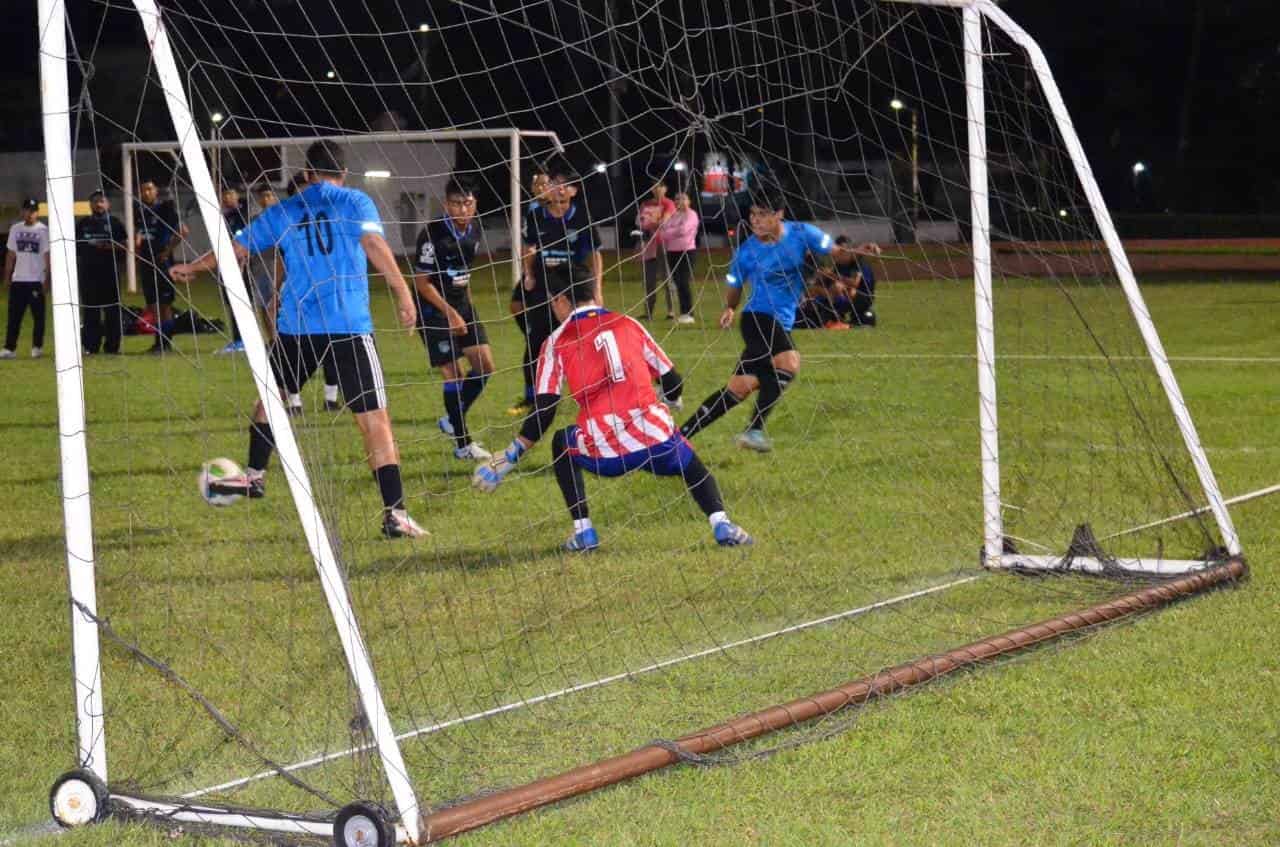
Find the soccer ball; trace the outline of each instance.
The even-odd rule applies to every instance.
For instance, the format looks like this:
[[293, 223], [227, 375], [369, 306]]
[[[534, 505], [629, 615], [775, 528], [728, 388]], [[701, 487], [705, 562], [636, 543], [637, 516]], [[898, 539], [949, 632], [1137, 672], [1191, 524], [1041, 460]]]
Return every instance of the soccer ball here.
[[243, 480], [244, 475], [242, 469], [232, 460], [220, 457], [205, 462], [197, 478], [198, 487], [201, 497], [209, 504], [215, 506], [228, 506], [241, 499], [244, 495], [240, 493], [230, 493], [223, 487], [216, 486], [220, 483], [230, 482], [238, 479]]

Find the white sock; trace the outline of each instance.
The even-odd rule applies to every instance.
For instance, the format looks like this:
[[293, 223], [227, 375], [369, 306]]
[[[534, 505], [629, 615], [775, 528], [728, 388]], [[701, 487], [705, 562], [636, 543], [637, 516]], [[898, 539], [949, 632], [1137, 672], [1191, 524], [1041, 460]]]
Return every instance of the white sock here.
[[729, 521], [726, 511], [717, 511], [708, 516], [709, 522], [713, 530], [718, 524]]
[[288, 403], [290, 407], [299, 408], [303, 405], [300, 394], [290, 394], [288, 398]]
[[573, 522], [575, 535], [586, 531], [593, 528], [592, 522], [590, 518], [586, 518], [582, 519], [575, 519]]
[[324, 389], [324, 400], [329, 403], [337, 402], [338, 398], [338, 386], [336, 385], [325, 384]]

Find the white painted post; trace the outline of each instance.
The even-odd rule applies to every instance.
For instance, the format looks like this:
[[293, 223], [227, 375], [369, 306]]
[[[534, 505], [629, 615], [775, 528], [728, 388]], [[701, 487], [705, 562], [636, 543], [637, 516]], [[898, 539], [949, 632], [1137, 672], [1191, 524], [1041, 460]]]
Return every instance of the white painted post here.
[[522, 230], [523, 220], [521, 202], [521, 194], [520, 131], [513, 131], [510, 136], [509, 153], [511, 162], [510, 171], [511, 219], [511, 240], [513, 285], [520, 285], [523, 274], [522, 246]]
[[1036, 42], [991, 0], [974, 0], [976, 9], [1007, 34], [1026, 51], [1043, 90], [1100, 230], [1134, 317], [1152, 360], [1193, 463], [1207, 501], [1217, 523], [1225, 547], [1232, 556], [1242, 552], [1239, 539], [1170, 364], [1088, 161], [1046, 59]]
[[122, 164], [122, 206], [123, 222], [126, 239], [126, 273], [127, 289], [132, 295], [138, 292], [137, 259], [134, 243], [136, 237], [133, 159], [132, 151], [128, 147], [124, 147], [121, 152]]
[[264, 405], [290, 489], [348, 665], [404, 827], [413, 844], [419, 837], [419, 808], [340, 569], [313, 494], [291, 425], [273, 378], [266, 347], [251, 304], [220, 206], [172, 49], [155, 0], [134, 0], [150, 45], [154, 63], [204, 223], [212, 241], [220, 275], [237, 322], [241, 328], [247, 356], [260, 398]]
[[39, 0], [41, 101], [46, 168], [55, 368], [57, 385], [62, 489], [72, 632], [73, 680], [77, 727], [78, 763], [106, 782], [107, 777], [99, 635], [97, 624], [76, 605], [96, 616], [96, 582], [83, 389], [74, 215], [74, 174], [71, 135], [65, 0]]
[[990, 233], [984, 75], [984, 49], [981, 17], [971, 5], [963, 7], [963, 36], [969, 157], [969, 166], [979, 399], [979, 415], [983, 516], [983, 547], [986, 563], [997, 565], [1003, 549], [999, 457], [999, 443], [994, 318]]

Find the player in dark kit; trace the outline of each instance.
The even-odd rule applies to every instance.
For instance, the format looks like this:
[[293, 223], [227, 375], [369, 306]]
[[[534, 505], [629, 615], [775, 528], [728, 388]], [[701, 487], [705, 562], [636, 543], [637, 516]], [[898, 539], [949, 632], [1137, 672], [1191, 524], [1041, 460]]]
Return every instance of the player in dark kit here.
[[82, 343], [86, 354], [95, 354], [99, 351], [114, 355], [121, 351], [122, 323], [118, 260], [126, 247], [126, 235], [122, 222], [110, 213], [110, 203], [102, 190], [96, 190], [89, 196], [91, 215], [78, 220], [76, 227], [77, 261], [82, 312]]
[[806, 292], [804, 270], [807, 256], [830, 256], [838, 263], [855, 261], [858, 255], [877, 255], [880, 249], [872, 243], [853, 247], [835, 244], [831, 236], [810, 224], [783, 221], [785, 203], [777, 188], [760, 189], [750, 208], [749, 218], [752, 234], [735, 251], [726, 280], [726, 305], [719, 322], [722, 329], [731, 328], [744, 285], [750, 283], [751, 293], [739, 322], [745, 348], [727, 385], [707, 398], [680, 429], [689, 439], [759, 389], [755, 410], [747, 429], [735, 439], [740, 447], [767, 453], [773, 446], [764, 430], [766, 419], [798, 372], [801, 360], [790, 335], [798, 307]]
[[140, 261], [138, 267], [146, 305], [153, 310], [157, 333], [151, 352], [160, 353], [171, 349], [165, 331], [171, 328], [172, 314], [176, 291], [169, 274], [175, 247], [188, 235], [188, 228], [181, 222], [175, 204], [170, 200], [160, 201], [158, 185], [149, 179], [141, 184], [139, 192], [141, 202], [135, 209], [135, 250]]
[[[476, 317], [470, 294], [470, 277], [481, 234], [474, 187], [455, 176], [447, 184], [445, 190], [445, 218], [430, 222], [417, 238], [415, 289], [418, 313], [418, 330], [426, 348], [430, 364], [439, 368], [444, 379], [444, 405], [446, 414], [437, 422], [440, 429], [455, 439], [454, 455], [461, 460], [484, 461], [492, 455], [470, 437], [464, 417], [483, 390], [494, 369], [492, 353], [483, 324]], [[459, 366], [463, 357], [470, 364], [470, 371], [464, 376]]]
[[597, 302], [601, 302], [603, 263], [599, 250], [599, 234], [591, 223], [584, 204], [576, 200], [578, 176], [564, 162], [555, 162], [549, 168], [550, 183], [540, 205], [526, 217], [524, 235], [524, 286], [527, 306], [526, 315], [528, 349], [536, 359], [548, 339], [560, 323], [550, 303], [547, 281], [551, 275], [567, 273], [575, 280], [591, 280]]

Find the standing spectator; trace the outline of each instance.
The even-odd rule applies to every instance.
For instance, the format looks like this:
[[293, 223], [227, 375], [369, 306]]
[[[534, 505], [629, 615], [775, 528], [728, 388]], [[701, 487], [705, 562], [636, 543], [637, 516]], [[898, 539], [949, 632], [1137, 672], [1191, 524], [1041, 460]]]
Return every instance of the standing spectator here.
[[49, 240], [47, 226], [38, 220], [38, 202], [28, 197], [22, 205], [23, 220], [13, 224], [9, 231], [3, 274], [3, 284], [9, 287], [7, 335], [4, 348], [0, 350], [0, 359], [14, 359], [20, 327], [26, 311], [29, 307], [33, 315], [33, 336], [31, 358], [41, 357], [45, 327], [45, 305], [49, 264]]
[[103, 191], [97, 189], [90, 196], [91, 215], [80, 219], [76, 225], [77, 259], [82, 315], [82, 343], [86, 354], [93, 355], [101, 351], [114, 356], [121, 351], [122, 320], [118, 270], [118, 259], [125, 247], [126, 237], [122, 222], [110, 213], [110, 203]]
[[659, 227], [675, 212], [675, 204], [666, 197], [668, 187], [660, 181], [653, 186], [651, 196], [639, 204], [636, 221], [643, 243], [642, 257], [644, 273], [645, 293], [644, 307], [646, 320], [652, 320], [659, 284], [664, 291], [668, 318], [674, 317], [670, 292], [668, 285], [663, 253], [658, 236]]
[[[231, 238], [235, 238], [247, 225], [247, 218], [241, 203], [240, 192], [229, 187], [222, 190], [220, 210]], [[230, 297], [225, 286], [220, 284], [219, 289], [227, 309], [232, 331], [232, 339], [220, 350], [216, 351], [215, 355], [231, 355], [245, 352], [240, 328], [230, 304]], [[242, 267], [246, 283], [248, 283], [248, 266], [247, 261]]]
[[698, 213], [691, 208], [689, 195], [682, 191], [675, 196], [675, 211], [659, 226], [658, 237], [666, 253], [671, 274], [677, 293], [680, 313], [676, 320], [678, 324], [693, 324], [691, 282], [696, 254], [696, 241], [700, 222]]
[[153, 180], [146, 180], [140, 187], [140, 203], [135, 211], [135, 242], [133, 246], [141, 262], [139, 268], [146, 305], [155, 314], [156, 338], [151, 353], [162, 353], [172, 349], [165, 332], [172, 329], [173, 302], [177, 293], [167, 270], [172, 264], [173, 250], [188, 234], [189, 230], [180, 220], [177, 208], [171, 200], [159, 201], [159, 187]]

